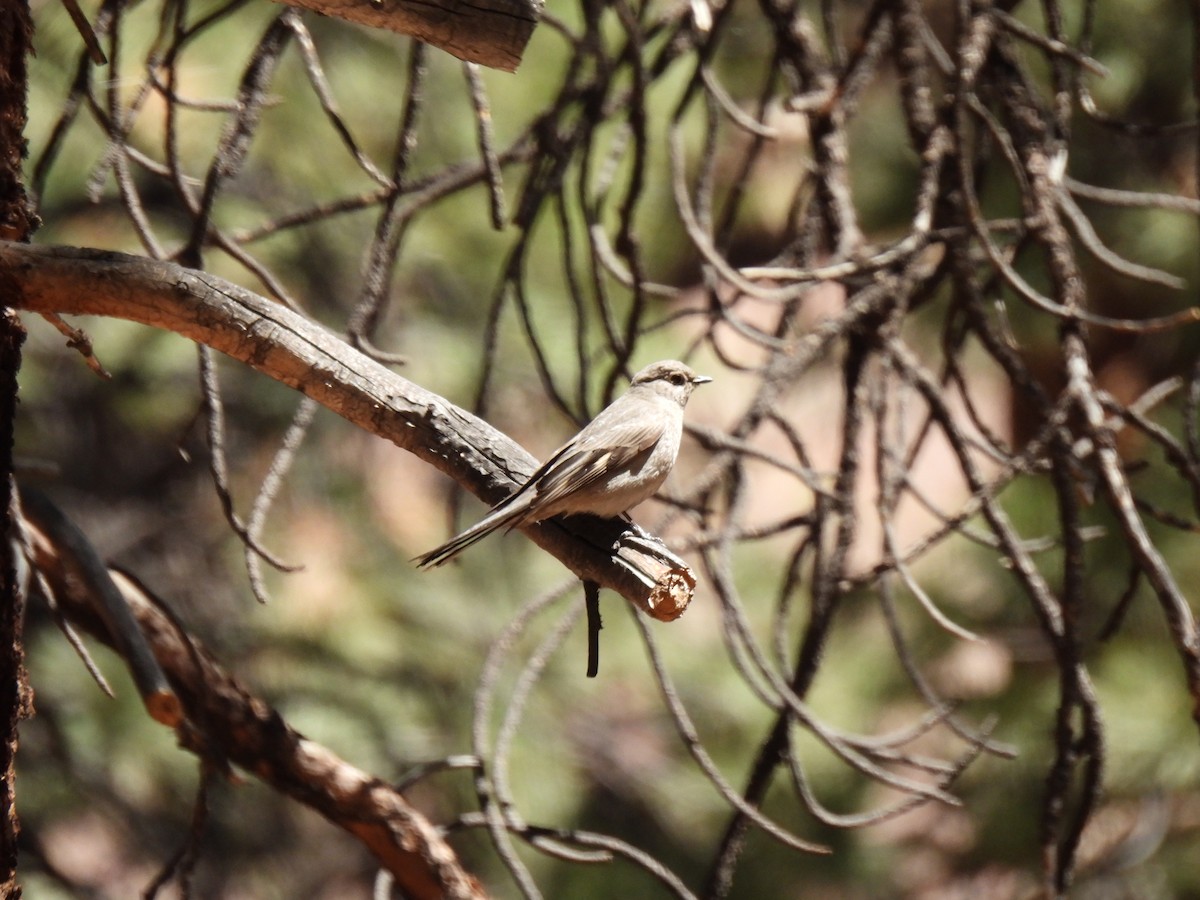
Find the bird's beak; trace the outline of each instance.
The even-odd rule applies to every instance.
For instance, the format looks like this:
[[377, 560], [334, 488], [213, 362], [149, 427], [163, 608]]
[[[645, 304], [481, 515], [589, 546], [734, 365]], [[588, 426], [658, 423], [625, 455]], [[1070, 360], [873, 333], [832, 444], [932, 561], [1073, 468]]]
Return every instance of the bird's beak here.
[[693, 385], [698, 385], [711, 382], [713, 380], [711, 377], [702, 375], [696, 375], [691, 380]]

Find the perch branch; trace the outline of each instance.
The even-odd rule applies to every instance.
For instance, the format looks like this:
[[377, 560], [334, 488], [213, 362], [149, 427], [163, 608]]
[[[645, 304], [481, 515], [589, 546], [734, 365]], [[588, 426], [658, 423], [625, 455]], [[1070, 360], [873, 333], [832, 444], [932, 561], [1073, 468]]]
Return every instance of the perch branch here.
[[[439, 469], [487, 503], [499, 502], [535, 470], [538, 461], [514, 441], [475, 416], [385, 368], [318, 325], [274, 302], [215, 276], [167, 262], [106, 251], [0, 242], [0, 292], [13, 307], [34, 312], [117, 317], [165, 329], [212, 347], [297, 390], [361, 428], [389, 440]], [[547, 521], [521, 530], [581, 578], [612, 589], [652, 617], [666, 622], [679, 617], [690, 602], [696, 581], [689, 567], [657, 541], [648, 540], [620, 521], [578, 516]]]

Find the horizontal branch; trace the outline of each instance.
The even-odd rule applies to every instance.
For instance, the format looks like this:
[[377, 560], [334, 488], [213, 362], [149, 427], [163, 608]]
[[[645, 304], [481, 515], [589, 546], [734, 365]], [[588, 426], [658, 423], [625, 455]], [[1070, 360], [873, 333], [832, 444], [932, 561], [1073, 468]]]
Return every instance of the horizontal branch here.
[[[60, 247], [43, 247], [0, 241], [0, 303], [32, 312], [116, 317], [162, 328], [207, 345], [308, 396], [355, 425], [387, 439], [442, 471], [485, 502], [498, 503], [537, 468], [537, 460], [516, 442], [472, 414], [387, 369], [315, 323], [260, 295], [210, 274], [161, 261], [107, 251]], [[620, 521], [578, 516], [523, 528], [523, 532], [582, 579], [612, 589], [652, 617], [665, 621], [676, 619], [689, 604], [696, 581], [689, 567], [659, 544], [650, 542]]]
[[437, 0], [433, 2], [414, 2], [410, 0], [279, 0], [290, 5], [310, 9], [321, 14], [412, 36], [464, 60], [511, 72], [517, 69], [527, 43], [540, 18], [542, 7], [540, 0]]

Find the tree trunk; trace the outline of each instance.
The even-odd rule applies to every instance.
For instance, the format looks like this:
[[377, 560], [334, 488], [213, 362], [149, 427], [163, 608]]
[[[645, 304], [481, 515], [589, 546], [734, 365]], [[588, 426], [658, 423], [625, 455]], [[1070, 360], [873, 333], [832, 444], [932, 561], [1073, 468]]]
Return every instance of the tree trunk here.
[[[17, 878], [17, 840], [19, 825], [15, 801], [14, 763], [18, 740], [18, 722], [30, 710], [30, 696], [25, 672], [22, 634], [24, 601], [19, 590], [12, 541], [12, 487], [13, 426], [17, 397], [17, 377], [25, 331], [16, 314], [8, 306], [8, 287], [0, 282], [0, 483], [4, 500], [0, 505], [0, 704], [0, 842], [0, 896], [11, 899], [22, 895]], [[7, 240], [27, 241], [38, 223], [23, 186], [21, 167], [26, 148], [25, 140], [27, 77], [26, 60], [31, 48], [32, 27], [28, 5], [22, 0], [0, 0], [0, 236]]]

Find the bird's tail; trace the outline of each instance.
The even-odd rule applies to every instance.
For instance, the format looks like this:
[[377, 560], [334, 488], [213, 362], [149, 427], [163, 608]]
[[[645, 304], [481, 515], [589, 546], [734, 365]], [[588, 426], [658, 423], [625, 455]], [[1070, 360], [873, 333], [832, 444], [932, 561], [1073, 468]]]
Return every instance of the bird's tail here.
[[498, 508], [477, 523], [438, 547], [415, 559], [418, 568], [438, 567], [459, 553], [498, 529], [515, 526], [525, 509]]

